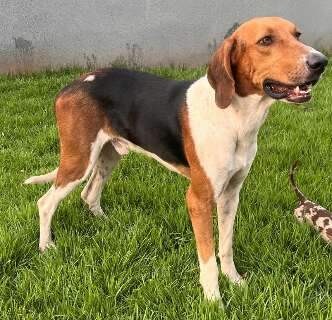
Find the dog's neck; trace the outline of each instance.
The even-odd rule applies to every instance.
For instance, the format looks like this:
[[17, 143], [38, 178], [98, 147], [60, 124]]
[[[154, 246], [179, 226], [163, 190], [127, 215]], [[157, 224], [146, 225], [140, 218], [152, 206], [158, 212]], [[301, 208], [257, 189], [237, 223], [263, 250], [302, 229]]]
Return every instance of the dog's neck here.
[[222, 123], [228, 126], [229, 124], [232, 130], [236, 130], [238, 135], [241, 136], [249, 134], [257, 135], [259, 129], [264, 122], [268, 113], [269, 108], [274, 100], [267, 96], [262, 96], [255, 94], [245, 97], [241, 97], [235, 94], [230, 105], [224, 109], [217, 106], [215, 100], [215, 91], [210, 85], [206, 76], [204, 76], [196, 81], [189, 90], [189, 95], [186, 96], [190, 100], [189, 103], [196, 105], [194, 113], [200, 112], [203, 118], [209, 118], [210, 123]]
[[269, 108], [274, 101], [273, 99], [267, 96], [262, 96], [254, 94], [246, 97], [241, 97], [237, 95], [233, 97], [231, 105], [229, 107], [231, 111], [235, 117], [231, 117], [236, 119], [238, 128], [240, 132], [242, 131], [249, 130], [258, 133], [258, 131], [264, 122], [268, 114]]

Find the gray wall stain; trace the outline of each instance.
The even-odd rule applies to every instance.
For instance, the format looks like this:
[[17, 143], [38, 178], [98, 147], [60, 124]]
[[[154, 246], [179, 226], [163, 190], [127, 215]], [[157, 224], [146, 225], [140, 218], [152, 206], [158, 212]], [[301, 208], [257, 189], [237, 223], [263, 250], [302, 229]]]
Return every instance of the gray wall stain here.
[[13, 65], [15, 65], [17, 70], [24, 71], [30, 71], [33, 65], [34, 65], [34, 61], [33, 50], [32, 41], [27, 40], [22, 37], [13, 37], [14, 44], [15, 48], [13, 55]]
[[23, 54], [27, 54], [31, 55], [33, 50], [32, 41], [29, 41], [21, 37], [15, 38], [17, 37], [13, 37], [13, 39], [15, 43], [15, 48], [20, 52]]
[[97, 58], [95, 54], [91, 54], [91, 56], [87, 55], [88, 54], [83, 54], [83, 56], [85, 60], [85, 65], [84, 65], [87, 69], [91, 70], [96, 69], [98, 65], [97, 60]]
[[282, 16], [296, 23], [302, 31], [305, 42], [319, 49], [332, 52], [332, 1], [328, 0], [306, 1], [280, 0], [276, 6], [275, 0], [208, 0], [166, 0], [143, 0], [139, 1], [125, 0], [83, 0], [79, 1], [69, 0], [36, 0], [30, 1], [0, 0], [0, 73], [12, 73], [50, 68], [57, 68], [70, 65], [82, 66], [92, 69], [101, 66], [109, 66], [113, 64], [124, 64], [135, 67], [141, 65], [186, 65], [195, 66], [207, 63], [211, 55], [226, 36], [230, 35], [241, 23], [255, 16]]

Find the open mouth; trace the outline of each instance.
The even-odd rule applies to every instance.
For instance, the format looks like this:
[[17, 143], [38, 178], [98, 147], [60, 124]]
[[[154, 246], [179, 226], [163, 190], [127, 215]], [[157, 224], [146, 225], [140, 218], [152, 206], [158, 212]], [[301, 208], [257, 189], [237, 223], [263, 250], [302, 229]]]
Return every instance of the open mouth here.
[[264, 89], [265, 93], [274, 99], [285, 99], [290, 102], [297, 103], [301, 103], [309, 101], [311, 98], [311, 88], [317, 81], [315, 80], [296, 85], [290, 85], [284, 84], [280, 82], [272, 80], [265, 80], [263, 84]]

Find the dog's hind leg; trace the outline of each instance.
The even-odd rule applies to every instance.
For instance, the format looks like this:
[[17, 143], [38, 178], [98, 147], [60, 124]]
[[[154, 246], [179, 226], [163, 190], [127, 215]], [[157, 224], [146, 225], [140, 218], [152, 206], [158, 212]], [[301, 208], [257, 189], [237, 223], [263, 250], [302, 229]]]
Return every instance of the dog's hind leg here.
[[120, 159], [120, 155], [116, 151], [111, 142], [107, 142], [104, 146], [100, 154], [96, 164], [90, 177], [86, 185], [81, 193], [81, 197], [89, 207], [92, 213], [97, 216], [103, 216], [104, 214], [100, 204], [101, 197], [102, 191], [104, 187], [114, 168]]
[[38, 204], [40, 221], [40, 237], [39, 246], [42, 253], [47, 248], [53, 245], [51, 237], [51, 221], [55, 211], [61, 200], [65, 198], [72, 190], [88, 177], [94, 167], [95, 167], [97, 160], [104, 145], [109, 139], [107, 135], [101, 130], [98, 134], [91, 146], [90, 152], [83, 152], [87, 151], [84, 145], [83, 150], [75, 148], [63, 148], [66, 150], [61, 153], [60, 165], [57, 174], [55, 182], [46, 194], [38, 200]]
[[41, 251], [52, 245], [51, 232], [51, 221], [55, 211], [61, 200], [65, 198], [71, 191], [83, 181], [87, 179], [95, 166], [99, 157], [101, 151], [106, 143], [111, 139], [107, 122], [103, 113], [95, 100], [89, 96], [87, 92], [82, 89], [82, 83], [74, 83], [73, 85], [66, 88], [58, 95], [55, 105], [55, 110], [60, 141], [60, 163], [54, 183], [47, 193], [39, 199], [38, 203], [40, 222], [40, 237], [39, 246]]
[[40, 229], [39, 248], [42, 253], [48, 248], [54, 246], [51, 236], [51, 221], [54, 213], [60, 201], [66, 197], [80, 182], [80, 179], [76, 179], [78, 180], [68, 182], [68, 183], [62, 186], [52, 185], [48, 192], [39, 199], [37, 203], [39, 211], [40, 225]]

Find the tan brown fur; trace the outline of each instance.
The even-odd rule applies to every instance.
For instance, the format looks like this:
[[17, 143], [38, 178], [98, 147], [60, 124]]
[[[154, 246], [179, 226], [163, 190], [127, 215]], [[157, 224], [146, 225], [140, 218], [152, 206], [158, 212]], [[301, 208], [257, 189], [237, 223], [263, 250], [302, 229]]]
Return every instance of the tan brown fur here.
[[225, 40], [222, 46], [218, 49], [213, 58], [208, 68], [207, 72], [207, 76], [210, 84], [215, 90], [215, 94], [216, 104], [220, 107], [224, 108], [228, 106], [231, 102], [233, 96], [235, 92], [235, 86], [234, 79], [231, 66], [232, 54], [234, 50], [235, 44], [235, 38], [230, 38]]
[[210, 182], [199, 162], [195, 149], [194, 143], [190, 131], [188, 115], [185, 105], [182, 114], [182, 122], [184, 146], [186, 156], [190, 166], [190, 171], [191, 183], [188, 189], [186, 197], [188, 209], [192, 224], [196, 240], [198, 253], [203, 262], [207, 262], [214, 253], [214, 246], [212, 224], [213, 194], [213, 190]]
[[55, 106], [56, 116], [60, 142], [60, 164], [55, 183], [56, 186], [63, 186], [70, 182], [81, 178], [84, 174], [88, 166], [91, 148], [91, 144], [95, 141], [97, 135], [100, 129], [106, 128], [106, 119], [94, 101], [84, 93], [80, 92], [64, 92], [57, 98]]

